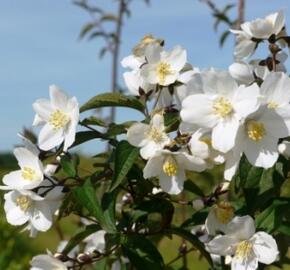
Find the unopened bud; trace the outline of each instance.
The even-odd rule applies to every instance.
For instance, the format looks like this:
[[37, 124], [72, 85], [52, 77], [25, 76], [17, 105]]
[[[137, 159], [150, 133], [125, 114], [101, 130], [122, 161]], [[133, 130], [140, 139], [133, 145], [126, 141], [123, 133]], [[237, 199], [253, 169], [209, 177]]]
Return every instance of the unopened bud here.
[[80, 253], [77, 257], [77, 261], [81, 263], [86, 263], [91, 261], [91, 256], [88, 254], [84, 253]]
[[290, 143], [289, 141], [285, 141], [285, 140], [283, 141], [278, 146], [278, 152], [286, 158], [289, 158], [290, 156]]
[[226, 182], [221, 183], [220, 188], [220, 192], [227, 192], [229, 190], [230, 182], [228, 181], [224, 181]]
[[193, 208], [197, 211], [198, 211], [204, 208], [204, 203], [202, 199], [195, 199], [197, 200], [193, 200], [192, 203]]
[[52, 256], [58, 260], [62, 261], [63, 262], [67, 261], [67, 256], [64, 254], [60, 253], [56, 253]]

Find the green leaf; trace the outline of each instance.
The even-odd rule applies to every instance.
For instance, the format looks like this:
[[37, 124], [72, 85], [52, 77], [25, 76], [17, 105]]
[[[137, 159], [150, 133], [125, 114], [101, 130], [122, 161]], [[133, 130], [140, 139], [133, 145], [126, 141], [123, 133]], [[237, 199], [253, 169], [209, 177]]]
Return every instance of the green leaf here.
[[143, 113], [145, 109], [143, 103], [136, 98], [135, 97], [122, 95], [121, 93], [105, 93], [96, 96], [91, 99], [80, 108], [80, 112], [83, 112], [88, 110], [93, 109], [104, 107], [125, 107], [135, 109]]
[[61, 157], [61, 159], [60, 164], [61, 162], [61, 167], [62, 167], [64, 171], [67, 175], [68, 176], [73, 178], [74, 177], [77, 175], [77, 172], [74, 164], [70, 158], [67, 156], [65, 155]]
[[257, 228], [264, 231], [271, 233], [277, 229], [281, 225], [284, 211], [288, 210], [290, 205], [288, 201], [286, 200], [282, 200], [276, 199], [278, 200], [274, 200], [272, 204], [262, 212], [255, 218]]
[[102, 207], [105, 222], [107, 226], [108, 228], [109, 226], [110, 231], [115, 231], [116, 229], [116, 220], [115, 216], [116, 200], [118, 194], [118, 190], [117, 189], [112, 192], [109, 193], [105, 193], [103, 196], [101, 205]]
[[115, 164], [113, 177], [112, 181], [111, 190], [113, 190], [121, 184], [137, 158], [139, 153], [139, 149], [131, 145], [126, 141], [122, 141], [120, 142], [119, 142], [116, 148], [115, 156], [115, 160], [114, 164]]
[[74, 143], [71, 147], [71, 148], [84, 143], [91, 140], [98, 139], [108, 140], [111, 145], [115, 145], [117, 142], [116, 140], [107, 137], [106, 134], [103, 134], [97, 131], [89, 130], [91, 131], [85, 131], [77, 132], [76, 134], [76, 138]]
[[175, 112], [169, 112], [171, 113], [166, 113], [164, 116], [164, 120], [166, 128], [166, 132], [171, 132], [177, 130], [180, 124], [180, 118], [179, 113]]
[[199, 240], [197, 236], [194, 235], [188, 231], [185, 230], [180, 228], [171, 228], [165, 231], [170, 235], [172, 234], [177, 235], [186, 240], [190, 242], [196, 249], [200, 251], [201, 255], [206, 259], [211, 266], [213, 266], [213, 263], [210, 255], [205, 249], [205, 247], [203, 243]]
[[70, 251], [87, 237], [100, 229], [100, 227], [96, 225], [90, 225], [86, 227], [85, 230], [78, 233], [69, 240], [69, 241], [62, 252], [65, 254], [68, 254]]
[[122, 249], [124, 253], [129, 259], [133, 266], [138, 270], [160, 270], [164, 269], [164, 264], [163, 259], [156, 247], [146, 237], [139, 235], [128, 235], [122, 239]]
[[126, 133], [128, 128], [135, 122], [131, 121], [128, 121], [121, 124], [116, 124], [114, 123], [110, 124], [106, 133], [106, 134], [108, 137]]
[[88, 23], [84, 25], [81, 30], [79, 35], [79, 39], [83, 39], [85, 35], [93, 29], [96, 25], [93, 23]]
[[106, 127], [106, 123], [101, 119], [95, 117], [95, 116], [91, 116], [87, 118], [85, 118], [85, 119], [81, 121], [81, 125], [94, 125], [104, 127]]
[[102, 228], [106, 229], [107, 231], [111, 231], [111, 228], [105, 222], [105, 220], [102, 208], [100, 203], [97, 198], [96, 192], [91, 182], [90, 178], [88, 178], [83, 186], [73, 189], [73, 193], [75, 197], [80, 203], [80, 204], [88, 210], [90, 214], [96, 218], [100, 224]]

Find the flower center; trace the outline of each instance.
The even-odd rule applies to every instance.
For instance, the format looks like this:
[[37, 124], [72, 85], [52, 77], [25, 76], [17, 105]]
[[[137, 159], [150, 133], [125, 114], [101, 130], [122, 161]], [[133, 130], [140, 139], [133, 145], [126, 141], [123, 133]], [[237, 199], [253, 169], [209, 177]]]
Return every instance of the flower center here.
[[248, 137], [252, 140], [256, 142], [258, 142], [266, 135], [266, 131], [264, 126], [263, 123], [258, 122], [254, 121], [249, 121], [246, 126], [247, 126], [247, 131]]
[[28, 167], [24, 167], [23, 169], [22, 167], [21, 174], [23, 178], [23, 179], [32, 181], [33, 180], [36, 178], [36, 171], [32, 168]]
[[237, 246], [235, 254], [235, 257], [242, 259], [244, 259], [248, 257], [252, 251], [253, 245], [253, 244], [247, 241], [244, 241], [240, 242]]
[[230, 104], [229, 100], [223, 97], [216, 98], [213, 104], [213, 109], [214, 113], [218, 115], [223, 118], [227, 116], [233, 112], [233, 108], [231, 102]]
[[223, 201], [216, 204], [215, 209], [215, 214], [218, 220], [221, 224], [225, 224], [229, 223], [232, 219], [234, 215], [234, 210], [232, 206], [229, 202], [225, 202]]
[[160, 62], [157, 67], [157, 73], [159, 80], [161, 83], [162, 84], [164, 83], [167, 76], [171, 74], [171, 68], [169, 64], [164, 62]]
[[70, 119], [65, 113], [59, 110], [56, 110], [51, 114], [48, 122], [56, 129], [64, 128], [69, 121]]
[[168, 157], [165, 161], [163, 165], [163, 170], [166, 175], [170, 177], [174, 176], [176, 175], [178, 170], [178, 166], [175, 160], [170, 156], [171, 157]]
[[268, 102], [267, 108], [268, 107], [270, 109], [275, 109], [279, 107], [279, 104], [273, 101], [272, 101]]
[[18, 197], [17, 196], [16, 202], [17, 206], [19, 206], [21, 210], [25, 212], [30, 208], [32, 204], [31, 200], [28, 196], [22, 195]]
[[161, 143], [164, 139], [164, 132], [163, 132], [159, 130], [155, 127], [150, 127], [148, 134], [149, 138], [153, 140], [153, 141], [157, 143]]

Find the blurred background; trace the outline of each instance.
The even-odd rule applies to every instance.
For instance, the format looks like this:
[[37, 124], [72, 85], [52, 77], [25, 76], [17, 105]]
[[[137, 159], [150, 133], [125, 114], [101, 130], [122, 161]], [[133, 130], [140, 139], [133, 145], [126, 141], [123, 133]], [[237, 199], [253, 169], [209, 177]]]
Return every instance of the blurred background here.
[[[0, 0], [0, 35], [1, 39], [0, 62], [0, 177], [17, 166], [11, 152], [20, 141], [16, 134], [25, 127], [30, 129], [34, 115], [31, 104], [38, 98], [48, 98], [48, 87], [52, 84], [58, 85], [68, 93], [77, 97], [80, 105], [98, 93], [112, 91], [112, 56], [114, 52], [104, 51], [108, 41], [102, 33], [103, 29], [109, 33], [116, 31], [121, 0], [105, 0], [85, 1], [59, 0]], [[284, 10], [288, 26], [290, 17], [289, 0], [257, 0], [245, 1], [244, 13], [239, 15], [238, 0], [228, 0], [203, 1], [195, 0], [153, 0], [149, 1], [139, 0], [131, 0], [126, 11], [122, 15], [122, 25], [118, 47], [117, 64], [118, 72], [116, 76], [115, 90], [125, 90], [122, 75], [124, 71], [119, 63], [122, 58], [130, 54], [132, 49], [144, 35], [150, 34], [165, 40], [168, 50], [177, 44], [187, 49], [189, 63], [200, 68], [213, 67], [227, 69], [233, 60], [234, 37], [230, 34], [221, 47], [220, 43], [232, 23], [237, 19], [251, 20], [279, 10]], [[21, 270], [34, 254], [45, 252], [45, 247], [54, 250], [58, 239], [57, 233], [44, 234], [32, 241], [25, 235], [18, 233], [19, 229], [7, 225], [1, 204], [0, 215], [0, 269]], [[77, 150], [88, 155], [98, 151], [98, 145], [94, 148], [92, 143]], [[117, 122], [128, 120], [128, 112], [120, 109], [116, 117]], [[76, 230], [72, 222], [70, 226], [64, 226], [64, 232], [68, 234]], [[96, 29], [89, 25], [100, 21], [102, 28]], [[220, 22], [216, 32], [213, 27], [217, 19]], [[96, 11], [95, 7], [100, 8], [103, 13]], [[217, 15], [216, 11], [226, 11]]]

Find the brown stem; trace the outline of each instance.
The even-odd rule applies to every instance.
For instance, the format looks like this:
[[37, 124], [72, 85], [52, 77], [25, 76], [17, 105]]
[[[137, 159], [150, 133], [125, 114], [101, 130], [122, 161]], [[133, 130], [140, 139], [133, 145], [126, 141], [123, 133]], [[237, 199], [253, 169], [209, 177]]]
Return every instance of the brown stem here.
[[240, 25], [244, 22], [245, 6], [245, 0], [238, 0], [238, 16], [237, 25], [237, 29], [240, 29]]
[[[113, 93], [118, 91], [118, 75], [119, 55], [120, 48], [122, 29], [123, 17], [126, 7], [126, 5], [125, 0], [119, 0], [119, 6], [118, 17], [116, 25], [116, 30], [115, 35], [116, 33], [115, 40], [115, 44], [113, 52], [112, 67], [112, 91]], [[115, 107], [111, 107], [110, 119], [110, 123], [114, 122], [115, 118]]]

